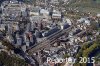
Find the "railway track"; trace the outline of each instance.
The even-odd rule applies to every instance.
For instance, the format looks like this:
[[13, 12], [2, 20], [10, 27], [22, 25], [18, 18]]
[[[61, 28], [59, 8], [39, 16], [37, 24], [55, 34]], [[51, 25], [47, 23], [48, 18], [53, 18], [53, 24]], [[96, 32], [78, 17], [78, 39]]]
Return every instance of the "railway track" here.
[[56, 42], [56, 39], [67, 33], [69, 33], [69, 30], [70, 32], [73, 26], [71, 26], [68, 28], [63, 30], [59, 30], [59, 31], [49, 36], [41, 42], [37, 44], [37, 45], [33, 47], [28, 50], [28, 53], [32, 53], [37, 51], [40, 50], [47, 48], [46, 47], [51, 45], [52, 44]]

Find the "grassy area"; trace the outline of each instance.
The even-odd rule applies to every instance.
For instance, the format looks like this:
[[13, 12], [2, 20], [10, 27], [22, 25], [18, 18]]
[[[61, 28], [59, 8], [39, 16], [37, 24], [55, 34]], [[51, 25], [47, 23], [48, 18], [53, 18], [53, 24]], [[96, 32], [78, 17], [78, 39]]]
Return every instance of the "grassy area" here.
[[75, 8], [76, 8], [77, 6], [78, 10], [85, 12], [98, 13], [100, 13], [100, 0], [77, 0], [70, 4], [70, 7]]

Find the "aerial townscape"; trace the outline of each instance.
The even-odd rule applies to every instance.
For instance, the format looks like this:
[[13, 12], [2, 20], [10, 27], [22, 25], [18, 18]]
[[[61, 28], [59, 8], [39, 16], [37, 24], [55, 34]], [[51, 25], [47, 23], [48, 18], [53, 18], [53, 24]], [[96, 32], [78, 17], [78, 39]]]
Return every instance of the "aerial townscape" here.
[[100, 66], [100, 0], [0, 0], [0, 66]]

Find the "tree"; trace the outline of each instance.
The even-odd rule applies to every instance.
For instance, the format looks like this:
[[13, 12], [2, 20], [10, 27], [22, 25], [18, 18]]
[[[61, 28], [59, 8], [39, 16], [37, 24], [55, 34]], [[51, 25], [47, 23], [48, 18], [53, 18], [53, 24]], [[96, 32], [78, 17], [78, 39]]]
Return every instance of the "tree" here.
[[91, 27], [93, 30], [97, 30], [98, 26], [97, 25], [99, 24], [94, 21], [91, 22]]
[[28, 66], [28, 65], [24, 60], [19, 58], [15, 56], [10, 57], [12, 56], [10, 55], [9, 55], [5, 52], [2, 51], [0, 54], [0, 63], [1, 63], [6, 66], [15, 66], [17, 63], [17, 66]]
[[[99, 50], [100, 52], [100, 42], [99, 44], [100, 41], [94, 41], [93, 44], [88, 43], [83, 45], [81, 49], [79, 51], [76, 56], [77, 60], [77, 63], [79, 63], [80, 60], [79, 57], [93, 57], [95, 55], [96, 51], [98, 51]], [[79, 65], [81, 66], [86, 66], [87, 64], [88, 63], [84, 64], [86, 63]], [[75, 65], [73, 66], [77, 66], [77, 64]]]
[[11, 50], [15, 48], [14, 47], [9, 41], [3, 40], [1, 41], [3, 45], [7, 47], [7, 50]]
[[70, 55], [66, 54], [65, 53], [64, 58], [68, 58], [69, 56]]

